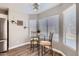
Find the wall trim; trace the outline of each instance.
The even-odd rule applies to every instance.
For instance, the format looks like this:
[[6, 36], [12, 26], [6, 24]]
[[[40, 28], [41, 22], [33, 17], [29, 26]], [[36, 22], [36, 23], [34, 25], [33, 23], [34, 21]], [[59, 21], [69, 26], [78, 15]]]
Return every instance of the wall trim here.
[[52, 49], [52, 50], [57, 52], [63, 55], [64, 56], [66, 56], [63, 52], [57, 49], [53, 48]]
[[9, 50], [19, 47], [20, 47], [24, 45], [30, 44], [30, 42], [25, 42], [27, 43], [23, 43], [12, 47], [9, 48]]

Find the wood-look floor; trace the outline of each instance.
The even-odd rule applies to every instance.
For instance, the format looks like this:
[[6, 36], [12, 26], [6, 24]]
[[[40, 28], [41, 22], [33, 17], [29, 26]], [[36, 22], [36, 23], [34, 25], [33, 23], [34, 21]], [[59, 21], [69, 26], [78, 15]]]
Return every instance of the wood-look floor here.
[[[7, 52], [1, 53], [0, 52], [0, 56], [38, 56], [38, 52], [36, 48], [34, 52], [30, 50], [30, 45], [25, 45], [20, 47], [19, 47], [11, 50]], [[60, 56], [62, 55], [56, 52], [54, 52], [54, 56]], [[50, 56], [50, 54], [48, 53], [46, 54], [44, 55], [46, 56]]]

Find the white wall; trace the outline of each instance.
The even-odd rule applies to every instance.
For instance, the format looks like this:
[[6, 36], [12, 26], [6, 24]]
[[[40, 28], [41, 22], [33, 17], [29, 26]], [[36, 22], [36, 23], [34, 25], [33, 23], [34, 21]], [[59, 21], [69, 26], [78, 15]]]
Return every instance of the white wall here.
[[[11, 49], [23, 44], [25, 44], [28, 40], [29, 42], [28, 37], [28, 28], [24, 29], [25, 24], [27, 27], [28, 25], [28, 17], [29, 19], [28, 15], [18, 12], [18, 10], [16, 10], [13, 8], [9, 8], [9, 48]], [[16, 21], [19, 20], [23, 20], [23, 26], [17, 26], [17, 24], [12, 24], [10, 21], [12, 20]]]
[[[28, 25], [28, 20], [29, 16], [25, 13], [24, 14], [25, 10], [24, 12], [25, 8], [24, 10], [25, 5], [23, 4], [14, 4], [10, 3], [12, 4], [3, 3], [1, 5], [0, 3], [0, 8], [4, 9], [5, 11], [8, 7], [9, 8], [9, 48], [11, 49], [18, 46], [25, 44], [29, 39], [28, 38], [28, 28], [24, 29], [25, 24], [27, 27]], [[17, 24], [12, 24], [10, 21], [10, 20], [14, 20], [15, 21], [19, 20], [23, 20], [24, 24], [23, 26], [17, 26]], [[27, 5], [27, 4], [26, 3], [26, 5]]]

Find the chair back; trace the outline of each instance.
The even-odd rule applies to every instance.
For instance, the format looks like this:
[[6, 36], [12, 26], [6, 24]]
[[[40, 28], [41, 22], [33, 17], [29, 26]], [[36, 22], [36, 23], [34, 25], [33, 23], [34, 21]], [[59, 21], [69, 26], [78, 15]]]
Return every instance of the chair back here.
[[51, 42], [51, 46], [52, 44], [53, 33], [50, 32], [49, 37], [49, 41]]

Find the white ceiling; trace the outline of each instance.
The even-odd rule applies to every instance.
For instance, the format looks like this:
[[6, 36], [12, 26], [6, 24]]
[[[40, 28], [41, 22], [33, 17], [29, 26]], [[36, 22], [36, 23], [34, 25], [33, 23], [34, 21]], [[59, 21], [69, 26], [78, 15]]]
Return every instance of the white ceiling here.
[[32, 5], [32, 3], [0, 3], [0, 8], [14, 8], [20, 12], [22, 12], [28, 14], [35, 14], [40, 13], [44, 11], [54, 7], [60, 4], [61, 3], [40, 3], [40, 10], [39, 8], [38, 12], [34, 12], [32, 8], [33, 3]]
[[34, 12], [32, 8], [32, 4], [28, 4], [28, 6], [26, 6], [27, 8], [28, 13], [31, 13], [29, 14], [34, 13], [40, 13], [46, 10], [54, 7], [60, 4], [50, 3], [40, 3], [40, 7], [38, 11], [39, 12]]

